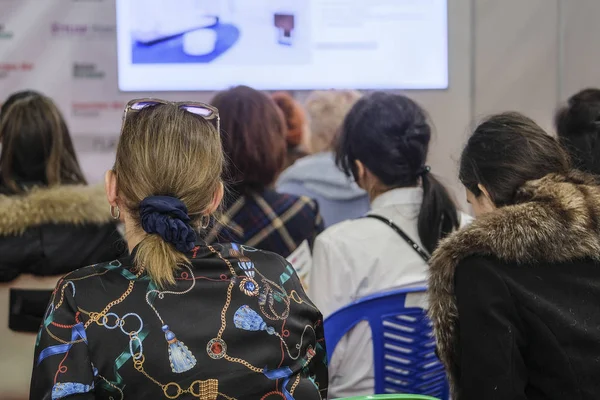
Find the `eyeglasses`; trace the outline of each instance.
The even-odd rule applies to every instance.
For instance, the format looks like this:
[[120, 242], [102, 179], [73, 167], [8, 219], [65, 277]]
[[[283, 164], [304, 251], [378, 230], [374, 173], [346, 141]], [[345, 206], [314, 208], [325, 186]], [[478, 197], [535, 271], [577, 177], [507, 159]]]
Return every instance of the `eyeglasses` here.
[[210, 105], [200, 102], [173, 102], [159, 99], [149, 98], [142, 99], [135, 99], [128, 102], [125, 108], [123, 116], [123, 120], [124, 122], [127, 115], [132, 112], [137, 112], [145, 108], [162, 104], [168, 104], [177, 106], [177, 107], [193, 114], [198, 115], [208, 121], [216, 120], [216, 128], [220, 133], [220, 118], [218, 109]]

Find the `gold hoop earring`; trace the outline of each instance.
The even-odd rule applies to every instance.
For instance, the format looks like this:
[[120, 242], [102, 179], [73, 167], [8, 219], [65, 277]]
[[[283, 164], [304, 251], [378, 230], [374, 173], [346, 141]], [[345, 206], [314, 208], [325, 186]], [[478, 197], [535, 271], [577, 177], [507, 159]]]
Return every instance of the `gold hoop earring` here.
[[110, 213], [111, 217], [115, 220], [119, 220], [120, 218], [120, 210], [118, 206], [112, 206], [111, 204], [110, 209]]
[[210, 216], [208, 215], [203, 215], [201, 219], [201, 228], [204, 229], [208, 228], [208, 227], [210, 224]]

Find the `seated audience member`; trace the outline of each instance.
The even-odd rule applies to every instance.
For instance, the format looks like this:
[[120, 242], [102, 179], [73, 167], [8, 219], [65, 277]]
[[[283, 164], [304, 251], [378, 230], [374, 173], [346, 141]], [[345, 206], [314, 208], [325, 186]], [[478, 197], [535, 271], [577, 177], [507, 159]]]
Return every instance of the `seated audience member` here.
[[303, 147], [305, 143], [306, 119], [304, 111], [299, 103], [289, 94], [285, 92], [276, 92], [271, 96], [283, 114], [287, 128], [286, 142], [287, 144], [287, 154], [283, 169], [287, 168], [299, 159], [304, 157], [308, 154]]
[[[313, 266], [309, 282], [309, 294], [326, 317], [338, 309], [367, 295], [396, 288], [426, 284], [428, 272], [427, 259], [440, 240], [469, 218], [460, 214], [446, 190], [436, 179], [425, 164], [431, 135], [431, 129], [423, 109], [413, 101], [405, 96], [378, 92], [364, 97], [356, 103], [345, 118], [336, 150], [337, 159], [345, 174], [353, 176], [360, 186], [369, 193], [372, 208], [367, 215], [389, 219], [419, 247], [415, 248], [385, 222], [372, 218], [364, 218], [342, 222], [329, 228], [316, 239], [313, 255]], [[332, 398], [365, 395], [374, 392], [374, 369], [371, 334], [367, 324], [363, 322], [347, 334], [336, 347], [330, 366], [330, 391]]]
[[585, 172], [600, 175], [600, 89], [585, 89], [574, 95], [568, 100], [568, 104], [557, 112], [555, 119], [555, 123], [560, 143], [565, 147], [570, 154], [574, 167]]
[[284, 163], [286, 154], [286, 127], [282, 114], [273, 100], [265, 94], [245, 86], [240, 86], [217, 94], [213, 101], [214, 106], [220, 110], [222, 127], [221, 131], [225, 152], [229, 160], [226, 175], [232, 182], [232, 193], [225, 198], [224, 214], [220, 216], [206, 238], [206, 242], [235, 242], [274, 252], [284, 257], [288, 256], [306, 240], [312, 246], [314, 239], [323, 229], [323, 223], [316, 202], [309, 198], [277, 193], [272, 186]]
[[333, 150], [335, 145], [335, 138], [348, 111], [361, 96], [360, 92], [348, 91], [315, 91], [307, 98], [306, 107], [310, 122], [310, 147], [313, 154], [298, 161], [282, 173], [277, 182], [277, 188], [279, 192], [307, 196], [316, 200], [319, 204], [321, 214], [327, 227], [342, 221], [363, 216], [369, 210], [369, 201], [367, 193], [362, 189], [336, 166]]
[[83, 268], [68, 275], [58, 284], [42, 326], [35, 354], [31, 399], [75, 398], [80, 399], [157, 399], [161, 398], [198, 399], [256, 399], [274, 397], [321, 400], [327, 396], [327, 372], [321, 315], [306, 296], [290, 265], [279, 256], [246, 246], [226, 244], [210, 246], [197, 239], [196, 232], [219, 206], [223, 193], [221, 175], [224, 158], [219, 132], [215, 127], [218, 110], [200, 103], [172, 103], [149, 99], [130, 102], [126, 110], [114, 168], [106, 174], [106, 187], [110, 204], [123, 222], [131, 257]]
[[466, 145], [460, 161], [460, 177], [477, 218], [469, 227], [452, 235], [440, 245], [431, 260], [430, 293], [430, 315], [434, 324], [439, 356], [446, 366], [455, 400], [495, 399], [510, 400], [561, 400], [565, 399], [594, 400], [600, 398], [600, 255], [600, 193], [596, 177], [571, 169], [568, 156], [558, 142], [527, 117], [514, 113], [495, 115], [478, 126]]
[[103, 188], [87, 186], [76, 156], [67, 127], [62, 116], [52, 100], [36, 92], [26, 91], [13, 94], [3, 103], [0, 114], [0, 335], [2, 339], [0, 346], [0, 398], [25, 398], [28, 392], [35, 334], [38, 330], [52, 290], [60, 276], [88, 264], [114, 259], [120, 255], [119, 249], [124, 250], [122, 240], [110, 215]]

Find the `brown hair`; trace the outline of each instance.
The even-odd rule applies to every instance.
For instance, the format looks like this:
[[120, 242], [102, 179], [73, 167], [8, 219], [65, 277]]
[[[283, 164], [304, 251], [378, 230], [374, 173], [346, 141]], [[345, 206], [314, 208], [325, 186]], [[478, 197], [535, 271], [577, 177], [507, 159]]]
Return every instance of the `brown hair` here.
[[306, 100], [305, 105], [309, 117], [310, 147], [310, 151], [314, 153], [334, 150], [335, 146], [335, 140], [340, 130], [345, 117], [352, 107], [362, 96], [361, 92], [344, 90], [342, 91], [330, 90], [328, 91], [315, 91], [310, 94]]
[[556, 139], [548, 135], [542, 128], [529, 118], [519, 113], [510, 112], [492, 116], [479, 125], [468, 141], [462, 153], [460, 164], [459, 178], [466, 188], [476, 196], [481, 194], [478, 184], [483, 185], [489, 193], [492, 201], [499, 207], [514, 204], [517, 191], [526, 181], [539, 179], [551, 173], [567, 173], [571, 168], [569, 156]]
[[[211, 123], [196, 115], [171, 104], [161, 104], [130, 113], [125, 119], [117, 150], [114, 171], [116, 175], [118, 192], [131, 216], [140, 226], [140, 203], [149, 196], [170, 196], [181, 200], [186, 206], [193, 225], [198, 226], [202, 216], [210, 207], [221, 184], [221, 176], [224, 158], [218, 131]], [[186, 256], [156, 234], [147, 234], [138, 246], [135, 260], [136, 266], [143, 266], [152, 279], [160, 286], [166, 283], [174, 283], [174, 272], [181, 263], [190, 263]]]
[[12, 94], [3, 105], [0, 117], [0, 140], [2, 144], [2, 153], [0, 157], [0, 175], [4, 185], [16, 193], [22, 193], [24, 189], [21, 184], [31, 183], [48, 185], [73, 184], [87, 184], [79, 165], [68, 129], [61, 113], [51, 99], [39, 93], [31, 91], [24, 91]]
[[240, 86], [218, 93], [211, 103], [219, 109], [221, 117], [221, 132], [224, 149], [229, 159], [227, 174], [235, 190], [241, 194], [251, 191], [260, 191], [272, 184], [284, 165], [286, 153], [286, 139], [287, 129], [283, 115], [273, 100], [265, 94], [245, 86]]

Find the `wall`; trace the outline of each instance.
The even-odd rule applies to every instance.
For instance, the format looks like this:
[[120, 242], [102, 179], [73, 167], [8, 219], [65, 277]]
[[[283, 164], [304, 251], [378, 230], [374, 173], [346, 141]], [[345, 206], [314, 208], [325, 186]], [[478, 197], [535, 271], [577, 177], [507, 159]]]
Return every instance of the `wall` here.
[[534, 119], [549, 132], [553, 132], [553, 114], [558, 105], [575, 92], [589, 86], [600, 87], [600, 48], [597, 44], [600, 33], [597, 18], [600, 14], [600, 2], [596, 0], [449, 0], [450, 50], [450, 90], [443, 92], [408, 92], [430, 111], [439, 133], [431, 153], [431, 165], [451, 185], [460, 203], [465, 206], [463, 190], [456, 180], [456, 168], [461, 148], [472, 126], [484, 117], [492, 113], [513, 110], [522, 112]]
[[[600, 31], [596, 19], [600, 12], [600, 3], [596, 0], [449, 0], [449, 53], [450, 87], [444, 91], [412, 91], [407, 93], [428, 109], [437, 130], [429, 161], [434, 171], [450, 185], [460, 202], [464, 205], [464, 194], [456, 179], [456, 167], [461, 148], [473, 122], [493, 112], [516, 110], [528, 114], [548, 130], [552, 130], [552, 114], [558, 103], [585, 86], [600, 86], [600, 75], [595, 63], [600, 61], [600, 49], [596, 44]], [[105, 82], [116, 82], [116, 52], [114, 34], [114, 0], [0, 0], [0, 98], [17, 89], [30, 87], [41, 90], [57, 99], [69, 121], [83, 165], [91, 181], [100, 181], [103, 171], [112, 165], [114, 145], [119, 131], [122, 106], [130, 98], [147, 96], [147, 93], [119, 93], [115, 86]], [[162, 98], [209, 101], [213, 93], [159, 93]], [[84, 26], [87, 32], [79, 33], [63, 29], [61, 23], [71, 27]], [[38, 58], [52, 61], [42, 65], [31, 63]], [[306, 92], [296, 92], [296, 97], [302, 101], [306, 96]]]

